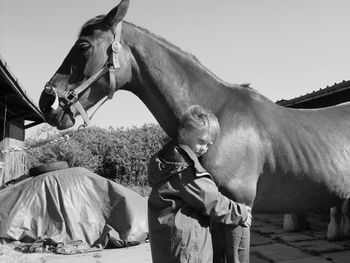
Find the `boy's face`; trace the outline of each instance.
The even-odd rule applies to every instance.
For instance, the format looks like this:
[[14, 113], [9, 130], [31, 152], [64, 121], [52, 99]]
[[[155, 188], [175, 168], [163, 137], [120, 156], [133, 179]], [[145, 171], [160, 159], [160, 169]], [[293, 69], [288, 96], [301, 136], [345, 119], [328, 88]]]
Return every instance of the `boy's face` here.
[[209, 146], [213, 143], [213, 139], [211, 135], [207, 130], [203, 128], [204, 129], [191, 129], [193, 130], [181, 129], [179, 132], [179, 142], [186, 145], [191, 148], [191, 149], [196, 155], [198, 157], [204, 154], [208, 150]]

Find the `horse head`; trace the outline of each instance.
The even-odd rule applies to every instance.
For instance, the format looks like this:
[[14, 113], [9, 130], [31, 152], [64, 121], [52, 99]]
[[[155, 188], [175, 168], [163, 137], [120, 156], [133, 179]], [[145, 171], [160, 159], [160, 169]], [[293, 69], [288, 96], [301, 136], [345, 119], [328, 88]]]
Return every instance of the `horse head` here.
[[[123, 45], [121, 38], [121, 33], [123, 21], [129, 5], [129, 0], [123, 0], [106, 15], [98, 16], [85, 23], [82, 28], [78, 39], [75, 43], [59, 68], [51, 79], [46, 84], [39, 101], [39, 105], [47, 123], [60, 129], [65, 129], [71, 127], [75, 124], [75, 117], [79, 114], [83, 117], [85, 125], [89, 124], [90, 118], [87, 114], [86, 111], [104, 98], [108, 99], [112, 98], [114, 92], [119, 89], [123, 89], [130, 83], [132, 70], [129, 61], [127, 46]], [[59, 102], [57, 108], [52, 107], [55, 101]]]

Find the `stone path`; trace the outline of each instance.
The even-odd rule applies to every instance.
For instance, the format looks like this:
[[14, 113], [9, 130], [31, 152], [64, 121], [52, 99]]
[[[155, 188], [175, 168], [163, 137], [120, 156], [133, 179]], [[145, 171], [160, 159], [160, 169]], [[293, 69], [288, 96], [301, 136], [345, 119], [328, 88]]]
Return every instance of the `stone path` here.
[[350, 263], [350, 240], [334, 242], [329, 242], [326, 238], [327, 223], [328, 219], [326, 216], [315, 215], [307, 217], [312, 229], [298, 233], [283, 233], [282, 227], [283, 221], [283, 215], [259, 214], [254, 216], [254, 219], [251, 234], [251, 263], [283, 262], [284, 263], [320, 263], [329, 262], [340, 263]]
[[[283, 233], [282, 229], [283, 219], [283, 215], [259, 214], [254, 216], [253, 225], [251, 231], [251, 259], [250, 263], [264, 263], [271, 262], [278, 263], [350, 263], [350, 240], [335, 242], [330, 242], [326, 239], [327, 217], [316, 215], [307, 217], [311, 224], [311, 229], [300, 233]], [[38, 262], [53, 263], [110, 263], [114, 262], [123, 263], [152, 263], [149, 243], [145, 243], [140, 245], [132, 247], [119, 249], [106, 249], [98, 252], [67, 256], [44, 253], [40, 254], [26, 254], [5, 250], [0, 247], [0, 263], [34, 263]]]

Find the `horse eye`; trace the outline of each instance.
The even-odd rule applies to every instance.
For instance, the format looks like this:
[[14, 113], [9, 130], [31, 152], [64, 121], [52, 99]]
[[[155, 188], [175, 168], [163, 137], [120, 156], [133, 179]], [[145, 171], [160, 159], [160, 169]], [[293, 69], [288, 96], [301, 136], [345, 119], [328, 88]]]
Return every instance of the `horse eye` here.
[[90, 49], [91, 46], [90, 43], [84, 42], [80, 43], [79, 44], [79, 49], [84, 52]]

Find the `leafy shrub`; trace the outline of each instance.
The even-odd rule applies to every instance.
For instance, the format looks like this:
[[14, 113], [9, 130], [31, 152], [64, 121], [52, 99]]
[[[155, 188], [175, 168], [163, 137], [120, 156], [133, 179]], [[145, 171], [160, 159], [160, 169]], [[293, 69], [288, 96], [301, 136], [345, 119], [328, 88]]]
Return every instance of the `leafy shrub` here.
[[[151, 124], [146, 124], [141, 127], [123, 128], [112, 128], [106, 129], [93, 127], [78, 131], [61, 132], [53, 135], [49, 138], [45, 140], [39, 141], [29, 138], [26, 142], [30, 149], [28, 156], [28, 167], [39, 165], [54, 161], [66, 161], [72, 167], [81, 166], [106, 178], [111, 179], [125, 186], [147, 186], [147, 164], [152, 155], [160, 149], [168, 139], [168, 138], [159, 125]], [[147, 194], [147, 189], [143, 194]]]

